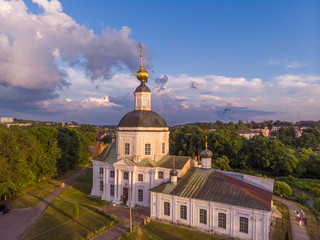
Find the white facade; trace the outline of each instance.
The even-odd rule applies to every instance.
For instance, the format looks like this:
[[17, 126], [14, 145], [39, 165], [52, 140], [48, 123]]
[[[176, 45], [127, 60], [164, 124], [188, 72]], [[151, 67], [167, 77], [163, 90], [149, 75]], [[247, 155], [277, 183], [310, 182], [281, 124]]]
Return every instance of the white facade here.
[[[123, 159], [128, 158], [136, 163], [140, 161], [145, 158], [149, 158], [155, 161], [160, 160], [163, 156], [168, 155], [169, 151], [169, 132], [168, 128], [148, 128], [138, 127], [134, 128], [130, 127], [120, 127], [117, 131], [117, 159]], [[148, 143], [150, 147], [150, 151], [146, 153], [146, 146]]]
[[[129, 205], [129, 192], [128, 194], [129, 186], [132, 190], [131, 199], [131, 205], [133, 206], [137, 205], [146, 207], [150, 207], [150, 196], [149, 189], [159, 185], [170, 180], [170, 169], [157, 167], [143, 167], [135, 166], [129, 162], [124, 160], [120, 160], [113, 164], [109, 164], [99, 161], [93, 161], [93, 185], [91, 195], [101, 197], [102, 200], [106, 200], [118, 204], [123, 204]], [[178, 171], [178, 176], [181, 176], [181, 171]], [[126, 180], [125, 174], [129, 174]]]
[[[151, 206], [150, 213], [152, 219], [156, 219], [199, 229], [206, 232], [233, 238], [247, 239], [269, 240], [269, 235], [271, 212], [237, 206], [214, 202], [180, 197], [161, 193], [151, 192]], [[169, 213], [168, 210], [168, 204], [169, 206]]]

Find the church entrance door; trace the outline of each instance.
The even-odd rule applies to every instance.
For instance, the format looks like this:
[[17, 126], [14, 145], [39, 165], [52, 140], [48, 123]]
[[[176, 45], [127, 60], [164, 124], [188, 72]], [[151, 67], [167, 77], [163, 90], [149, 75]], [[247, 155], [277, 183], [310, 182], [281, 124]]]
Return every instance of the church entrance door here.
[[123, 188], [123, 203], [126, 204], [128, 200], [128, 188], [124, 187]]

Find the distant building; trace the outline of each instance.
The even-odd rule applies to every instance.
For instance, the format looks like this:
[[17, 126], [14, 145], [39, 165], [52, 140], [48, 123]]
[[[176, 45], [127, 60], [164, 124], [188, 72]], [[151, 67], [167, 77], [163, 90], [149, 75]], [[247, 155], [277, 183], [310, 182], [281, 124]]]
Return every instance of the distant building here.
[[109, 144], [105, 144], [102, 142], [97, 141], [97, 142], [92, 143], [90, 146], [91, 154], [92, 152], [91, 157], [93, 158], [99, 155], [108, 145]]
[[237, 131], [239, 135], [240, 135], [246, 138], [246, 139], [250, 139], [257, 135], [258, 135], [262, 134], [263, 136], [268, 137], [270, 136], [270, 129], [269, 131], [268, 127], [263, 128], [265, 129], [257, 129], [243, 130], [239, 130]]
[[6, 117], [0, 117], [0, 122], [3, 123], [12, 123], [14, 120], [14, 118]]

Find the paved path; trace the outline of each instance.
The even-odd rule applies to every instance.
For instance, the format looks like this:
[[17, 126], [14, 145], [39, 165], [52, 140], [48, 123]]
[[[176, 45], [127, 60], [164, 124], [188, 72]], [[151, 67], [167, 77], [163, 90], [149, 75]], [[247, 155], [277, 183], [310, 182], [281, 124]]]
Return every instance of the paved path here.
[[[7, 214], [0, 215], [0, 240], [20, 240], [23, 236], [40, 217], [46, 211], [48, 203], [49, 203], [66, 188], [58, 188], [50, 194], [35, 206], [31, 208], [25, 209], [13, 209]], [[68, 180], [65, 183], [66, 187], [69, 185], [83, 173], [90, 165], [88, 165], [85, 169], [80, 171], [74, 175]]]
[[[119, 224], [109, 230], [102, 233], [98, 235], [93, 239], [96, 240], [112, 240], [116, 239], [126, 232], [129, 231], [129, 209], [128, 207], [116, 205], [116, 206], [109, 205], [104, 208], [106, 212], [106, 213], [111, 214], [115, 216], [120, 220], [123, 221], [123, 224]], [[135, 207], [136, 208], [132, 208], [132, 214], [133, 226], [137, 226], [144, 222], [145, 217], [149, 217], [150, 215], [150, 210], [149, 208], [145, 208]]]
[[[304, 225], [300, 226], [299, 227], [299, 223], [296, 219], [293, 212], [294, 210], [295, 209], [299, 211], [300, 209], [300, 207], [296, 205], [292, 202], [285, 199], [282, 199], [282, 203], [288, 207], [290, 219], [290, 223], [292, 235], [292, 239], [295, 240], [310, 240], [309, 236], [308, 236], [306, 228]], [[281, 202], [281, 198], [276, 196], [273, 196], [273, 200], [274, 199], [278, 201]], [[306, 216], [307, 218], [309, 217], [307, 216]]]

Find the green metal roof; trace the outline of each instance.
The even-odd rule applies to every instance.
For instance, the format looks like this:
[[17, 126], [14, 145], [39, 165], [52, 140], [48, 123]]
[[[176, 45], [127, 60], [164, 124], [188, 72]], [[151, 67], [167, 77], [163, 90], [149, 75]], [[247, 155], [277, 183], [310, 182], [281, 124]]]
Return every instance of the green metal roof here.
[[216, 171], [213, 169], [206, 170], [198, 168], [191, 168], [176, 184], [166, 183], [151, 189], [149, 191], [189, 198], [204, 200], [251, 208], [269, 211], [271, 210], [271, 206], [272, 192], [266, 190], [232, 177], [221, 172]]
[[[173, 159], [174, 157], [175, 167], [176, 169], [181, 170], [185, 165], [190, 158], [191, 157], [185, 156], [177, 156], [167, 155], [163, 157], [158, 161], [154, 161], [149, 158], [142, 159], [139, 163], [135, 163], [128, 158], [125, 158], [124, 160], [136, 166], [145, 167], [155, 167], [172, 168], [173, 164]], [[111, 164], [117, 162], [116, 150], [116, 146], [115, 142], [112, 142], [104, 149], [102, 153], [101, 153], [92, 160], [100, 161]]]
[[111, 142], [99, 155], [93, 158], [93, 160], [100, 161], [101, 161], [112, 164], [116, 162], [117, 161], [116, 150], [116, 144], [115, 142]]

